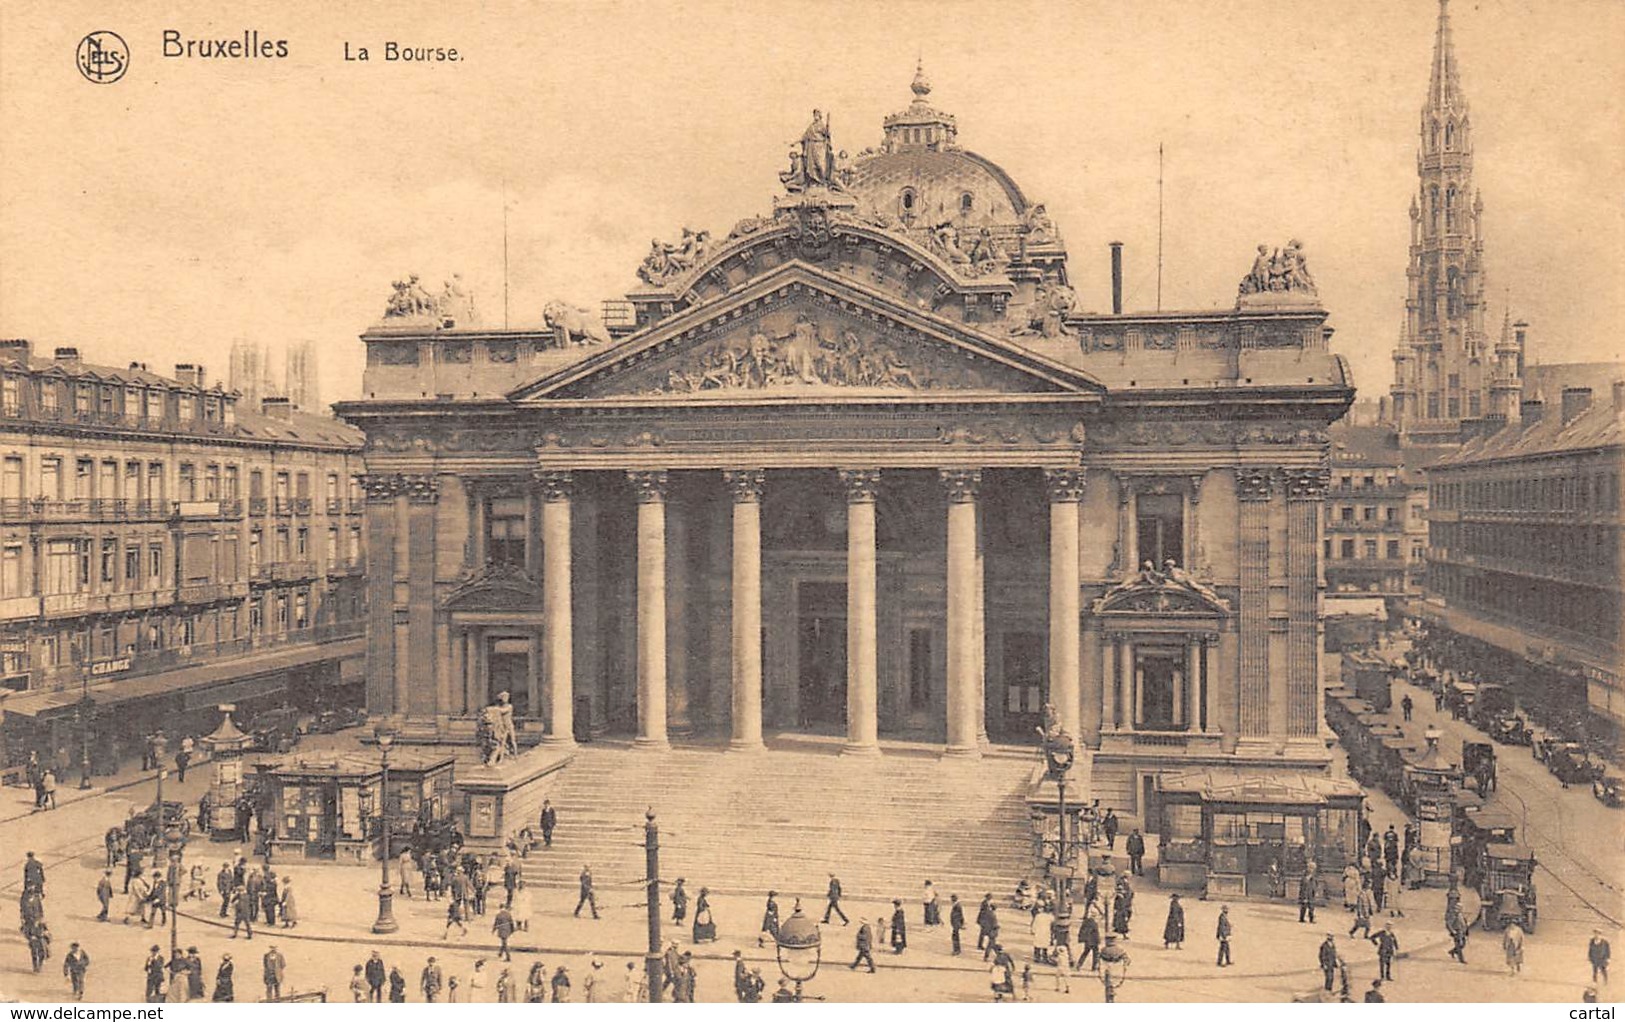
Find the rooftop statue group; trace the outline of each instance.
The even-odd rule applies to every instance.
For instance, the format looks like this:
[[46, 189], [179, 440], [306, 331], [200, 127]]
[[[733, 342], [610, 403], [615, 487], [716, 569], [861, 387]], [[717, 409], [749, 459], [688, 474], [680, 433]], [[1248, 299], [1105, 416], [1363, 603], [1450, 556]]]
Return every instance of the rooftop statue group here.
[[832, 145], [829, 119], [820, 110], [814, 109], [810, 124], [801, 137], [798, 147], [789, 152], [789, 169], [779, 174], [779, 179], [789, 193], [803, 192], [811, 187], [820, 186], [832, 191], [844, 191], [850, 182], [851, 170], [845, 163], [845, 151], [837, 152]]
[[1317, 294], [1315, 282], [1307, 267], [1302, 243], [1294, 238], [1283, 248], [1276, 249], [1272, 254], [1269, 245], [1259, 245], [1252, 269], [1239, 284], [1238, 293], [1243, 296], [1253, 294], [1295, 292], [1310, 294]]
[[705, 230], [696, 231], [684, 226], [680, 243], [664, 243], [656, 239], [651, 239], [651, 249], [637, 272], [638, 277], [650, 286], [660, 286], [698, 266], [709, 253], [711, 245], [710, 232]]
[[387, 300], [384, 318], [432, 319], [441, 328], [472, 325], [475, 318], [473, 296], [463, 287], [461, 274], [453, 274], [451, 280], [444, 282], [441, 293], [433, 296], [423, 287], [417, 274], [412, 274], [405, 280], [392, 281], [393, 292]]

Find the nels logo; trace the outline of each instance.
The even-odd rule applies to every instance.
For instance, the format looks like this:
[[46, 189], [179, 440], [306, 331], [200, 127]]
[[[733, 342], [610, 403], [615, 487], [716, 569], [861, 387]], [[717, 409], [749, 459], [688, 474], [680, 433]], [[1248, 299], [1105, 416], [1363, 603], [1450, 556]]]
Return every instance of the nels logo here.
[[122, 78], [128, 69], [130, 58], [128, 46], [123, 38], [113, 31], [101, 30], [86, 35], [79, 43], [76, 54], [76, 66], [85, 79], [96, 84], [110, 84]]

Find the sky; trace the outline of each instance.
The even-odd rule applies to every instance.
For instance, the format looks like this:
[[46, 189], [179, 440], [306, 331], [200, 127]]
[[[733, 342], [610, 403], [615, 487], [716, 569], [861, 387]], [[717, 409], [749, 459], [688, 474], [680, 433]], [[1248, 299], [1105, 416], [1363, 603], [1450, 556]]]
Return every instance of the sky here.
[[[1437, 18], [1436, 0], [1005, 3], [389, 3], [84, 4], [65, 0], [12, 0], [0, 6], [0, 336], [32, 338], [37, 350], [75, 344], [91, 362], [202, 363], [223, 376], [231, 341], [316, 341], [327, 400], [359, 396], [363, 330], [380, 317], [393, 279], [418, 272], [431, 287], [460, 272], [489, 324], [508, 323], [533, 326], [554, 297], [593, 307], [628, 290], [652, 236], [674, 241], [685, 224], [723, 234], [741, 217], [769, 212], [786, 152], [816, 106], [831, 113], [835, 145], [855, 152], [880, 141], [882, 117], [906, 106], [916, 58], [923, 60], [936, 106], [957, 116], [961, 144], [999, 163], [1059, 224], [1083, 308], [1108, 309], [1107, 241], [1126, 243], [1126, 306], [1156, 308], [1159, 144], [1163, 149], [1163, 309], [1227, 307], [1257, 245], [1300, 238], [1362, 395], [1385, 394], [1402, 317], [1415, 154]], [[1616, 0], [1452, 0], [1450, 17], [1475, 139], [1475, 183], [1483, 195], [1491, 338], [1507, 306], [1531, 323], [1531, 361], [1616, 360], [1625, 313], [1625, 2]], [[240, 38], [245, 31], [288, 43], [286, 59], [164, 58], [164, 32], [186, 39]], [[129, 73], [105, 86], [82, 79], [72, 58], [86, 32], [109, 29], [129, 42]], [[382, 60], [384, 43], [457, 48], [460, 61], [410, 64]]]

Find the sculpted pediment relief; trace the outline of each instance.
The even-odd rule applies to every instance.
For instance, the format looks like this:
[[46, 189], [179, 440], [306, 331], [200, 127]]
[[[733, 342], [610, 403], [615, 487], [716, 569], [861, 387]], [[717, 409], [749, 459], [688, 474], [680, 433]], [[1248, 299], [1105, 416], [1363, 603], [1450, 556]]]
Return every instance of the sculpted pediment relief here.
[[1148, 561], [1137, 574], [1107, 592], [1094, 603], [1093, 613], [1146, 614], [1184, 614], [1229, 615], [1230, 604], [1218, 595], [1212, 588], [1171, 562], [1159, 571]]
[[541, 606], [542, 592], [540, 585], [520, 567], [503, 562], [491, 562], [462, 582], [447, 595], [444, 607], [450, 611], [479, 612], [507, 612], [535, 610]]

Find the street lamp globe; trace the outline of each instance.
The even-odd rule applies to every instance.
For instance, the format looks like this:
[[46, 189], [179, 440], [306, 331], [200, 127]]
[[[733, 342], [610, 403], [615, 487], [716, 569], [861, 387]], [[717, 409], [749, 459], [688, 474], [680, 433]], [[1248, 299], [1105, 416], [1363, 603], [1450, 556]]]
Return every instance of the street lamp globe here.
[[380, 788], [378, 804], [380, 827], [380, 884], [378, 892], [378, 914], [371, 931], [377, 934], [394, 933], [400, 928], [392, 913], [393, 893], [390, 881], [391, 849], [391, 820], [388, 812], [389, 756], [394, 737], [391, 732], [380, 729], [376, 734], [376, 741], [381, 753]]
[[817, 924], [803, 913], [799, 905], [789, 918], [779, 926], [776, 944], [777, 962], [781, 972], [786, 978], [795, 982], [797, 999], [800, 1000], [802, 984], [815, 978], [821, 963], [821, 933]]

